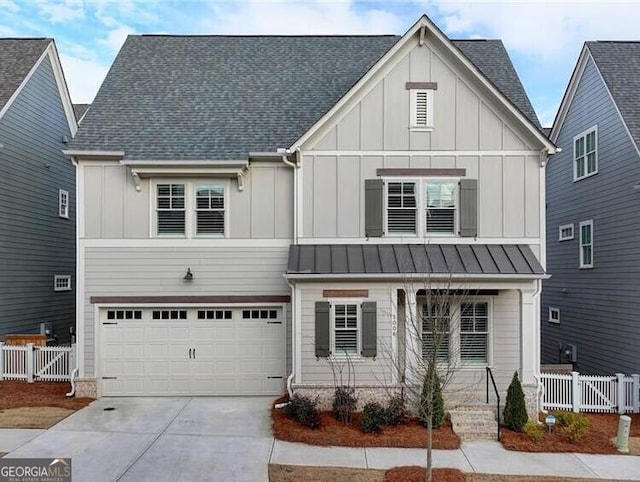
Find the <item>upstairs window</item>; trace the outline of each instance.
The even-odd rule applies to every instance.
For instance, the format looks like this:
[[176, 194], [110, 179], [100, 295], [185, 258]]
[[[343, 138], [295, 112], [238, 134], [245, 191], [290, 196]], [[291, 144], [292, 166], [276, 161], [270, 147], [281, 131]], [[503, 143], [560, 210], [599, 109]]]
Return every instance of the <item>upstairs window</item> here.
[[574, 236], [574, 228], [573, 224], [567, 224], [569, 225], [565, 225], [559, 226], [559, 241], [573, 240]]
[[391, 234], [405, 234], [416, 235], [416, 218], [417, 208], [415, 182], [388, 182], [387, 209], [387, 232]]
[[69, 219], [69, 192], [65, 190], [59, 189], [59, 217], [65, 218]]
[[68, 291], [72, 289], [71, 282], [71, 275], [54, 275], [54, 291]]
[[598, 168], [597, 149], [597, 126], [592, 128], [574, 137], [574, 182], [597, 173]]
[[157, 202], [156, 206], [157, 216], [157, 235], [185, 235], [185, 184], [157, 184]]
[[549, 307], [548, 312], [548, 321], [552, 323], [560, 323], [560, 312], [559, 308]]
[[411, 112], [410, 127], [415, 130], [426, 129], [431, 129], [433, 126], [433, 95], [434, 91], [430, 89], [410, 89], [411, 103]]
[[445, 234], [452, 235], [456, 233], [456, 189], [457, 183], [449, 181], [425, 181], [426, 189], [426, 232], [428, 235], [435, 234]]
[[580, 268], [594, 268], [593, 257], [593, 220], [580, 222]]
[[198, 185], [196, 188], [196, 235], [224, 235], [224, 219], [225, 215], [224, 196], [224, 187], [221, 185]]

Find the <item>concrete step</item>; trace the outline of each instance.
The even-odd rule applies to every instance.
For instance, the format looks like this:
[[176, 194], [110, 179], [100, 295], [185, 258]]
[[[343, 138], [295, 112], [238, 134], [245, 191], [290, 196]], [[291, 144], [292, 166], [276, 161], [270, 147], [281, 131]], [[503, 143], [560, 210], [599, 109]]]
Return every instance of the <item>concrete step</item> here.
[[495, 440], [497, 436], [497, 423], [495, 409], [485, 404], [468, 404], [470, 405], [460, 406], [449, 412], [454, 432], [463, 440], [467, 441], [472, 440]]

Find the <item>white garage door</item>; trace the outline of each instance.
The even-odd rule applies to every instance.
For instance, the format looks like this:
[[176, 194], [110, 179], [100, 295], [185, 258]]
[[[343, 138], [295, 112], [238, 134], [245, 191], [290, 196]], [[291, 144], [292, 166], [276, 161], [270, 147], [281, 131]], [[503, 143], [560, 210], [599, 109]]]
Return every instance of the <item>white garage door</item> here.
[[164, 308], [124, 308], [102, 309], [100, 313], [100, 368], [101, 394], [106, 396], [165, 395], [278, 395], [282, 393], [286, 367], [285, 326], [282, 307], [256, 307], [230, 308], [224, 307]]

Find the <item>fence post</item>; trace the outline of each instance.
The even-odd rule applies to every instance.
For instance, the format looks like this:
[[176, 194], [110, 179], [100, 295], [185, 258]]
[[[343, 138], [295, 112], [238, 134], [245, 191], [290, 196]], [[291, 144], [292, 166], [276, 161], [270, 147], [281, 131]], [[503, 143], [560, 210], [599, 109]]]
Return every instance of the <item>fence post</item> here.
[[26, 359], [27, 377], [27, 381], [31, 384], [34, 380], [34, 370], [35, 362], [34, 358], [35, 356], [34, 343], [28, 343], [27, 346]]
[[633, 380], [632, 391], [632, 404], [634, 413], [640, 413], [640, 374], [632, 374], [631, 376]]
[[625, 385], [624, 381], [625, 375], [621, 373], [616, 373], [615, 375], [617, 378], [617, 410], [618, 414], [624, 414], [625, 412], [626, 399], [625, 394]]
[[76, 367], [76, 361], [77, 351], [76, 353], [77, 348], [75, 343], [74, 343], [70, 345], [72, 349], [69, 355], [69, 375], [71, 379], [71, 376], [73, 371]]
[[0, 342], [0, 380], [3, 380], [4, 376], [4, 356], [5, 358], [4, 347], [5, 346], [4, 342]]
[[572, 411], [579, 414], [581, 402], [581, 394], [579, 382], [579, 373], [574, 371], [571, 372], [572, 378]]

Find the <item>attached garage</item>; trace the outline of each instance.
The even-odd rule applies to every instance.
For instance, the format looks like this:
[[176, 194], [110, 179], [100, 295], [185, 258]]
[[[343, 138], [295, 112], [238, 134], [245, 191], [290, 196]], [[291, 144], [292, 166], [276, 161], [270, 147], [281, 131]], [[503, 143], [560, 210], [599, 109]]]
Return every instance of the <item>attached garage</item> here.
[[100, 393], [104, 396], [151, 396], [278, 395], [282, 393], [286, 376], [286, 331], [285, 314], [282, 306], [203, 307], [119, 307], [100, 309], [100, 336], [99, 373]]

